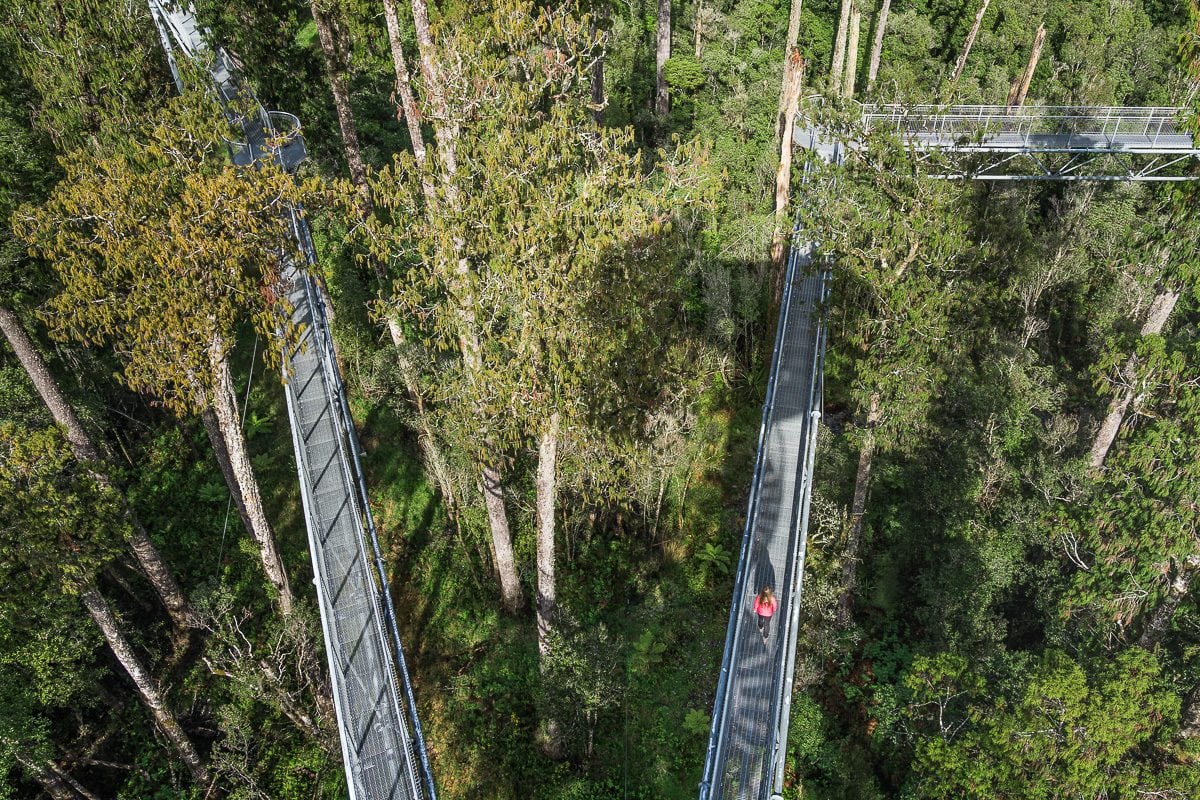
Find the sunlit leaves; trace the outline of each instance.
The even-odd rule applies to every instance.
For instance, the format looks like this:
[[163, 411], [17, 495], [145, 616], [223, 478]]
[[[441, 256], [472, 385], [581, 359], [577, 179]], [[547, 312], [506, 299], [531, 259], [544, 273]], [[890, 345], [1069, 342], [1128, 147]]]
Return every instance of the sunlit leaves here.
[[[182, 412], [199, 410], [211, 390], [212, 364], [233, 342], [238, 324], [248, 320], [263, 335], [274, 336], [287, 329], [289, 317], [280, 282], [287, 260], [303, 263], [293, 248], [288, 211], [313, 194], [313, 185], [302, 186], [274, 167], [247, 172], [237, 170], [224, 159], [222, 118], [212, 101], [198, 95], [172, 100], [157, 121], [137, 133], [121, 150], [80, 149], [61, 159], [65, 176], [42, 207], [21, 209], [15, 227], [31, 248], [51, 263], [62, 289], [47, 305], [44, 316], [54, 335], [115, 349], [123, 362], [122, 380], [132, 388], [157, 396], [165, 405]], [[278, 348], [263, 348], [269, 358], [278, 358]]]
[[[393, 265], [395, 307], [384, 311], [413, 321], [428, 348], [467, 356], [439, 374], [437, 391], [447, 429], [462, 432], [462, 446], [480, 457], [489, 449], [509, 450], [528, 444], [553, 412], [562, 415], [568, 455], [610, 446], [617, 431], [627, 436], [663, 381], [654, 361], [664, 358], [679, 327], [669, 316], [677, 300], [674, 268], [679, 259], [687, 210], [705, 202], [708, 192], [698, 147], [682, 146], [648, 171], [630, 130], [598, 128], [588, 106], [588, 68], [596, 53], [584, 18], [572, 16], [568, 8], [536, 13], [522, 2], [500, 2], [489, 12], [487, 35], [465, 30], [446, 31], [446, 80], [456, 126], [456, 169], [431, 154], [423, 171], [404, 153], [374, 177], [373, 190], [380, 218], [367, 221], [362, 230], [374, 256]], [[471, 339], [479, 342], [478, 367], [469, 362]]]
[[[919, 744], [915, 764], [921, 779], [921, 797], [956, 798], [968, 796], [1041, 798], [1115, 796], [1139, 797], [1138, 790], [1195, 788], [1196, 780], [1185, 775], [1157, 775], [1139, 763], [1142, 748], [1170, 735], [1179, 717], [1179, 699], [1164, 682], [1157, 659], [1142, 649], [1130, 649], [1090, 676], [1064, 652], [1048, 651], [1013, 698], [986, 691], [979, 677], [970, 678], [962, 661], [948, 671], [919, 658], [909, 679], [916, 701], [910, 712], [932, 730]], [[920, 674], [922, 670], [931, 676], [927, 686]]]

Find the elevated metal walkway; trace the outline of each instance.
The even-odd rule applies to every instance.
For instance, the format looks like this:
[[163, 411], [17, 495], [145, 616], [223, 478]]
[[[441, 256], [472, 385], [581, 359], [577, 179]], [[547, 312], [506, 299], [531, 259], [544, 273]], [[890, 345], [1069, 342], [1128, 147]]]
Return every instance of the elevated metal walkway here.
[[[827, 336], [822, 314], [831, 276], [814, 258], [815, 244], [801, 241], [795, 243], [789, 262], [743, 538], [700, 793], [701, 800], [772, 800], [782, 793], [814, 463], [822, 394], [822, 369]], [[913, 149], [958, 169], [931, 177], [1005, 180], [1026, 179], [1081, 180], [1185, 180], [1199, 177], [1194, 173], [1173, 176], [1165, 171], [1200, 155], [1200, 150], [1182, 125], [1180, 108], [1033, 108], [1017, 110], [980, 106], [940, 107], [864, 106], [863, 123], [867, 130], [883, 127], [896, 133]], [[793, 142], [830, 162], [841, 163], [847, 150], [862, 148], [861, 142], [840, 142], [821, 127], [799, 120]], [[772, 586], [779, 600], [769, 639], [760, 637], [753, 608], [754, 597], [765, 586]], [[1149, 157], [1140, 167], [1113, 168], [1121, 156]], [[1036, 168], [1031, 171], [1011, 171], [1021, 156]]]
[[[301, 331], [300, 347], [287, 355], [286, 396], [349, 793], [350, 800], [437, 800], [399, 635], [361, 467], [357, 436], [334, 353], [319, 282], [314, 276], [315, 250], [302, 210], [289, 207], [286, 212], [297, 250], [303, 253], [308, 265], [288, 262], [280, 281], [294, 309], [293, 320]], [[189, 6], [162, 0], [148, 0], [179, 87], [183, 88], [176, 60], [176, 49], [206, 68], [226, 116], [243, 138], [229, 143], [233, 162], [247, 166], [270, 161], [292, 172], [307, 155], [298, 119], [288, 113], [264, 111], [248, 89], [238, 83], [232, 61], [222, 49], [210, 50]]]
[[[828, 271], [813, 263], [813, 244], [796, 244], [789, 259], [746, 521], [700, 794], [701, 800], [740, 798], [766, 800], [782, 789], [812, 480], [821, 403], [822, 373], [826, 336], [822, 307], [828, 291]], [[760, 635], [753, 607], [755, 597], [765, 585], [772, 588], [779, 602], [766, 639]]]
[[[1026, 107], [1011, 109], [1001, 106], [863, 105], [862, 119], [865, 130], [883, 129], [896, 133], [906, 144], [926, 157], [936, 178], [1006, 180], [1177, 181], [1196, 178], [1184, 170], [1200, 153], [1192, 134], [1185, 125], [1187, 109], [1171, 107]], [[827, 154], [833, 144], [811, 126], [796, 125], [795, 144]]]

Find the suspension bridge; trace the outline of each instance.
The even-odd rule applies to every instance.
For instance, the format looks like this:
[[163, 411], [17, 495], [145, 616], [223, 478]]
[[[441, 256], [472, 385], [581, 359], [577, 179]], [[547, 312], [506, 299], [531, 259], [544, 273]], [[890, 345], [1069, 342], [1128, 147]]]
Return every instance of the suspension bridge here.
[[[822, 311], [831, 277], [815, 243], [798, 230], [788, 263], [742, 543], [699, 796], [703, 800], [778, 800], [784, 788], [786, 753], [817, 432], [822, 408], [822, 370], [827, 334]], [[1178, 108], [1033, 108], [1013, 110], [980, 106], [949, 107], [864, 105], [861, 124], [868, 131], [882, 129], [898, 137], [934, 170], [929, 177], [945, 179], [1151, 181], [1188, 180], [1198, 177], [1189, 167], [1200, 154]], [[793, 143], [826, 161], [839, 163], [862, 144], [839, 140], [822, 127], [800, 119], [795, 129]], [[773, 587], [780, 602], [767, 640], [758, 635], [752, 601], [763, 586]]]
[[[281, 245], [282, 253], [302, 253], [307, 264], [300, 264], [290, 257], [280, 281], [293, 309], [293, 321], [302, 334], [298, 347], [285, 354], [285, 390], [317, 596], [350, 800], [437, 800], [399, 634], [361, 466], [358, 440], [334, 353], [321, 285], [316, 275], [316, 253], [302, 209], [292, 207], [283, 212], [291, 230], [294, 248]], [[248, 167], [270, 162], [294, 173], [307, 154], [298, 119], [289, 113], [265, 110], [238, 77], [234, 62], [221, 47], [212, 47], [191, 6], [163, 0], [148, 0], [179, 90], [184, 88], [176, 57], [180, 53], [206, 69], [212, 89], [233, 130], [240, 131], [241, 140], [228, 142], [232, 162]]]
[[[362, 472], [357, 437], [333, 349], [311, 236], [301, 208], [285, 210], [296, 248], [307, 264], [290, 263], [282, 278], [303, 341], [287, 355], [285, 390], [350, 800], [437, 800]], [[832, 278], [815, 241], [798, 231], [789, 257], [741, 547], [702, 778], [699, 800], [780, 800], [783, 788], [813, 476], [822, 403], [826, 328], [823, 314]], [[933, 106], [863, 105], [861, 129], [890, 131], [931, 166], [930, 178], [996, 180], [1176, 181], [1196, 178], [1193, 162], [1200, 154], [1178, 108]], [[298, 119], [289, 113], [265, 110], [238, 78], [235, 64], [198, 24], [191, 6], [167, 0], [147, 0], [178, 86], [183, 89], [176, 58], [180, 53], [206, 67], [211, 88], [241, 140], [228, 143], [233, 163], [248, 167], [270, 161], [293, 173], [307, 155]], [[839, 163], [861, 143], [838, 140], [823, 128], [800, 119], [793, 142], [828, 162]], [[754, 597], [764, 585], [774, 588], [778, 603], [769, 637], [759, 634], [752, 609]]]

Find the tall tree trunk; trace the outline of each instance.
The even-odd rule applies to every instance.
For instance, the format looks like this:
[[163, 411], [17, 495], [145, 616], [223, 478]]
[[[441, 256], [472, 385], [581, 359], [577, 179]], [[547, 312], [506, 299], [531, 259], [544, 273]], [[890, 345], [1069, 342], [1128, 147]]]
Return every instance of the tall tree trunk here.
[[890, 10], [891, 0], [883, 0], [876, 24], [876, 30], [869, 59], [869, 63], [866, 92], [870, 93], [877, 78], [880, 64], [883, 43]]
[[845, 68], [842, 83], [841, 93], [843, 97], [853, 98], [857, 74], [857, 67], [859, 52], [859, 43], [861, 27], [861, 13], [857, 0], [853, 1], [851, 14]]
[[839, 90], [843, 74], [843, 67], [845, 60], [845, 54], [852, 0], [841, 0], [839, 22], [835, 38], [830, 76], [830, 87], [835, 92]]
[[482, 472], [482, 486], [492, 534], [492, 548], [501, 589], [502, 601], [506, 609], [511, 613], [518, 611], [524, 604], [524, 598], [516, 568], [511, 536], [504, 505], [500, 476], [497, 470], [491, 467], [483, 467]]
[[[606, 54], [603, 49], [597, 56], [591, 68], [591, 102], [594, 108], [593, 116], [598, 126], [603, 124], [605, 99], [604, 61]], [[589, 37], [592, 42], [599, 41], [601, 34], [594, 14], [589, 25]], [[601, 13], [598, 9], [595, 14]]]
[[[795, 58], [799, 58], [803, 69], [803, 59], [797, 50], [802, 4], [802, 0], [792, 0], [790, 7], [789, 19], [784, 51], [785, 57], [777, 119], [776, 132], [777, 141], [782, 140], [786, 112], [789, 107], [789, 92], [791, 88], [790, 82], [792, 77], [789, 71], [789, 66]], [[789, 116], [795, 117], [794, 109]], [[796, 90], [798, 99], [799, 86]]]
[[[698, 62], [701, 58], [703, 49], [703, 0], [696, 0], [693, 22], [693, 47], [694, 57]], [[800, 0], [796, 0], [797, 5]]]
[[[426, 0], [412, 0], [414, 24], [420, 57], [420, 66], [439, 158], [442, 164], [445, 187], [445, 201], [457, 207], [458, 202], [456, 149], [459, 128], [450, 111], [430, 27]], [[506, 607], [515, 608], [522, 604], [512, 553], [511, 535], [503, 500], [502, 485], [498, 471], [490, 465], [483, 465], [482, 477], [493, 547], [500, 575], [503, 601]], [[458, 258], [455, 270], [458, 295], [461, 299], [458, 314], [461, 325], [459, 337], [460, 350], [466, 371], [473, 381], [481, 379], [481, 349], [470, 284], [470, 267], [463, 255], [465, 244], [456, 238], [453, 245]]]
[[1184, 738], [1200, 738], [1200, 684], [1192, 690], [1184, 701], [1181, 713], [1179, 735]]
[[779, 125], [782, 132], [780, 140], [780, 159], [775, 180], [775, 219], [770, 254], [774, 279], [774, 286], [772, 294], [772, 307], [777, 308], [781, 300], [786, 270], [785, 266], [791, 234], [789, 214], [794, 122], [797, 112], [805, 65], [798, 49], [792, 48], [785, 61], [784, 101], [780, 116]]
[[[79, 800], [80, 796], [55, 770], [49, 763], [44, 763], [18, 750], [14, 752], [14, 759], [22, 768], [25, 774], [41, 785], [43, 790], [54, 800]], [[0, 743], [9, 746], [9, 742], [0, 738]]]
[[835, 617], [837, 626], [844, 628], [850, 624], [853, 598], [857, 581], [858, 553], [861, 542], [863, 524], [875, 447], [874, 428], [880, 417], [879, 396], [875, 394], [871, 396], [866, 422], [866, 432], [860, 454], [855, 481], [846, 551], [846, 561], [843, 567], [842, 581], [843, 587]]
[[[66, 430], [68, 440], [77, 461], [98, 463], [103, 460], [100, 452], [87, 434], [80, 421], [66, 400], [41, 356], [24, 330], [15, 314], [8, 308], [0, 307], [0, 327], [55, 421]], [[181, 631], [199, 627], [199, 622], [165, 561], [131, 508], [125, 503], [124, 514], [130, 523], [129, 540], [133, 552], [139, 564], [161, 599], [175, 627]], [[92, 476], [103, 486], [112, 486], [106, 475], [93, 471]]]
[[[447, 177], [453, 177], [457, 171], [456, 149], [458, 130], [458, 125], [451, 116], [431, 31], [426, 0], [411, 0], [415, 32], [418, 44], [420, 69], [424, 83], [425, 100], [429, 109], [439, 156]], [[455, 191], [451, 186], [447, 191]]]
[[1149, 650], [1160, 643], [1177, 609], [1189, 592], [1191, 575], [1186, 564], [1176, 564], [1173, 569], [1174, 573], [1168, 585], [1167, 595], [1153, 611], [1145, 624], [1137, 642], [1137, 646]]
[[419, 168], [423, 169], [426, 157], [426, 148], [421, 127], [421, 116], [412, 90], [406, 58], [403, 51], [395, 0], [383, 0], [384, 13], [395, 77], [394, 91], [397, 110], [397, 119], [403, 118], [408, 129], [415, 160]]
[[160, 729], [167, 738], [191, 773], [198, 784], [207, 785], [209, 780], [207, 770], [201, 761], [198, 753], [167, 706], [161, 690], [154, 678], [146, 671], [122, 632], [110, 607], [94, 586], [88, 585], [81, 593], [81, 597], [90, 615], [100, 629], [107, 644], [133, 682], [139, 695]]
[[980, 6], [975, 17], [971, 28], [966, 39], [961, 53], [957, 61], [950, 84], [951, 90], [959, 79], [965, 67], [966, 62], [982, 24], [983, 19], [990, 4], [990, 0], [981, 0]]
[[654, 108], [656, 114], [665, 117], [669, 111], [669, 93], [664, 71], [664, 66], [671, 54], [671, 39], [672, 33], [671, 10], [672, 0], [659, 0], [656, 34], [656, 84]]
[[[210, 362], [216, 379], [212, 398], [212, 409], [219, 439], [224, 446], [227, 463], [222, 465], [236, 501], [240, 498], [240, 511], [250, 533], [259, 547], [260, 557], [267, 577], [277, 593], [280, 609], [285, 616], [290, 616], [293, 606], [293, 597], [283, 563], [278, 551], [274, 534], [267, 519], [257, 481], [247, 452], [228, 358], [219, 339], [215, 339], [210, 348]], [[219, 461], [221, 447], [217, 447]]]
[[75, 778], [52, 762], [49, 762], [48, 767], [52, 774], [72, 789], [76, 795], [84, 800], [101, 800], [97, 795], [79, 783]]
[[[536, 609], [539, 656], [544, 670], [550, 651], [550, 638], [557, 610], [555, 568], [555, 517], [557, 494], [557, 458], [560, 427], [559, 413], [554, 412], [539, 437], [538, 460], [536, 483], [536, 521], [537, 525], [536, 554], [538, 576]], [[561, 758], [563, 754], [563, 737], [560, 724], [551, 708], [542, 718], [542, 750], [550, 757]]]
[[1047, 32], [1044, 24], [1040, 24], [1036, 33], [1029, 60], [1022, 77], [1012, 85], [1007, 101], [1007, 106], [1011, 109], [1023, 106], [1035, 71], [1038, 63]]
[[415, 413], [415, 422], [418, 441], [426, 468], [442, 495], [450, 515], [457, 514], [458, 498], [449, 464], [437, 441], [420, 386], [417, 368], [409, 354], [402, 332], [396, 320], [389, 316], [387, 320], [388, 331], [394, 346], [399, 374], [406, 393]]
[[[418, 371], [407, 354], [403, 334], [397, 321], [389, 315], [387, 319], [388, 331], [396, 351], [401, 377], [410, 400], [417, 413], [418, 442], [423, 454], [427, 468], [437, 484], [451, 513], [455, 513], [457, 498], [448, 464], [438, 445], [428, 418], [418, 380]], [[403, 51], [395, 0], [383, 0], [384, 12], [395, 77], [394, 90], [398, 119], [403, 118], [408, 129], [415, 160], [423, 175], [422, 185], [424, 196], [432, 202], [434, 188], [424, 177], [427, 150], [421, 125], [421, 115], [413, 93], [406, 58]], [[375, 261], [375, 267], [382, 295], [388, 294], [387, 279], [382, 265]]]
[[339, 12], [335, 4], [327, 12], [314, 0], [310, 6], [323, 54], [351, 179], [358, 192], [361, 206], [365, 212], [369, 212], [372, 204], [355, 121], [350, 103], [346, 75], [349, 66], [343, 32], [336, 16]]
[[559, 432], [559, 414], [554, 412], [539, 439], [538, 464], [536, 482], [536, 506], [537, 528], [536, 551], [538, 579], [537, 584], [537, 620], [539, 651], [542, 658], [549, 654], [549, 635], [552, 628], [556, 611], [555, 557], [555, 516], [557, 493], [557, 455]]
[[[1134, 397], [1134, 389], [1138, 366], [1138, 358], [1134, 355], [1127, 360], [1120, 373], [1123, 383], [1110, 402], [1106, 416], [1097, 433], [1090, 451], [1090, 466], [1094, 471], [1102, 468], [1105, 458], [1115, 439], [1128, 408]], [[1141, 331], [1142, 337], [1160, 334], [1179, 298], [1179, 293], [1171, 290], [1162, 290], [1155, 296]]]

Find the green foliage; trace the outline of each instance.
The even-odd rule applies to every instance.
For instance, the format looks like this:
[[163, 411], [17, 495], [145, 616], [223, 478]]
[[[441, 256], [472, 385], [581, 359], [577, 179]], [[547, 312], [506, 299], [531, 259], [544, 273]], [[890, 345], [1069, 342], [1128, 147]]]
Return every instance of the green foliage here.
[[[4, 560], [7, 581], [24, 575], [43, 591], [74, 593], [94, 580], [95, 573], [117, 554], [124, 524], [116, 492], [101, 483], [86, 465], [76, 463], [59, 429], [25, 430], [8, 423], [0, 423], [0, 538], [0, 548], [7, 554]], [[33, 592], [29, 599], [36, 603], [39, 592]]]
[[[1084, 796], [1103, 791], [1118, 797], [1133, 797], [1147, 781], [1164, 789], [1187, 792], [1194, 779], [1181, 784], [1160, 783], [1153, 772], [1144, 772], [1134, 760], [1139, 749], [1168, 735], [1178, 717], [1179, 700], [1162, 681], [1158, 660], [1147, 652], [1131, 648], [1090, 679], [1079, 665], [1061, 652], [1048, 651], [1035, 667], [1023, 689], [1009, 701], [995, 697], [989, 705], [980, 695], [983, 682], [969, 676], [964, 663], [940, 662], [915, 671], [911, 679], [917, 699], [931, 697], [924, 704], [937, 710], [937, 727], [917, 747], [916, 766], [922, 778], [922, 797], [961, 797], [963, 793], [983, 792], [991, 796], [1019, 795], [1029, 797]], [[949, 722], [942, 710], [952, 698], [969, 711], [957, 722]], [[970, 696], [980, 698], [968, 706]]]
[[707, 543], [696, 553], [695, 558], [704, 565], [705, 574], [720, 577], [729, 575], [731, 567], [731, 553], [720, 545], [712, 543]]
[[[65, 175], [43, 207], [24, 207], [16, 217], [17, 230], [34, 252], [51, 262], [62, 289], [49, 303], [45, 317], [55, 335], [89, 344], [111, 344], [123, 357], [122, 379], [133, 389], [151, 393], [175, 411], [201, 410], [214, 390], [215, 368], [235, 339], [238, 324], [247, 319], [265, 336], [292, 330], [287, 307], [274, 296], [285, 256], [278, 243], [287, 239], [289, 227], [279, 205], [298, 205], [314, 186], [301, 187], [275, 167], [244, 174], [219, 160], [223, 123], [212, 100], [191, 95], [171, 102], [163, 119], [142, 132], [146, 139], [102, 154], [90, 148], [76, 151], [62, 160]], [[278, 363], [278, 350], [265, 348], [269, 363]]]
[[38, 128], [50, 136], [60, 150], [66, 151], [83, 145], [87, 137], [106, 128], [108, 136], [121, 136], [140, 118], [145, 105], [162, 99], [168, 90], [165, 58], [145, 4], [105, 0], [68, 0], [54, 3], [22, 2], [5, 3], [0, 12], [0, 48], [6, 60], [33, 87], [32, 115]]
[[634, 643], [629, 661], [629, 668], [633, 674], [646, 674], [661, 662], [667, 649], [666, 643], [658, 639], [654, 630], [648, 628]]
[[704, 85], [706, 77], [700, 63], [693, 57], [686, 55], [671, 56], [666, 62], [663, 67], [664, 76], [671, 89], [685, 92], [697, 90]]

